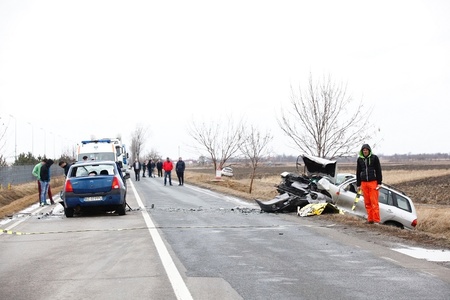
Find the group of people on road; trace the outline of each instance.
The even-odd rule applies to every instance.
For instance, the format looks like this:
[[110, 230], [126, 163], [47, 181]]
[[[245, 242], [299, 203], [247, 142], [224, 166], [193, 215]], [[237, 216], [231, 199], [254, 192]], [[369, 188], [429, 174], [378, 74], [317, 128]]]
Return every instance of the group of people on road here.
[[[168, 156], [163, 163], [160, 158], [156, 163], [151, 159], [142, 163], [136, 158], [133, 164], [133, 168], [135, 173], [135, 180], [140, 182], [140, 174], [142, 169], [142, 177], [146, 177], [145, 173], [146, 169], [148, 173], [148, 177], [157, 177], [153, 175], [153, 173], [155, 166], [158, 172], [158, 177], [164, 177], [164, 185], [167, 185], [168, 182], [172, 187], [172, 178], [171, 173], [174, 167], [172, 162]], [[184, 186], [184, 181], [185, 163], [182, 159], [180, 156], [175, 166], [175, 170], [179, 182], [179, 186]], [[162, 174], [164, 170], [164, 175]]]
[[[51, 179], [51, 175], [50, 168], [55, 162], [51, 159], [44, 158], [34, 166], [32, 171], [32, 175], [36, 177], [37, 181], [40, 207], [41, 206], [49, 205], [47, 201], [47, 194], [50, 201], [51, 206], [55, 204], [52, 192], [50, 183]], [[64, 176], [67, 177], [70, 166], [66, 161], [62, 160], [57, 164], [64, 169]]]
[[48, 159], [44, 158], [38, 163], [33, 167], [32, 173], [36, 178], [37, 180], [39, 196], [39, 200], [40, 206], [49, 205], [47, 201], [47, 194], [50, 200], [50, 204], [55, 204], [52, 193], [50, 185], [50, 179], [51, 177], [50, 172], [50, 168], [54, 162], [52, 159]]

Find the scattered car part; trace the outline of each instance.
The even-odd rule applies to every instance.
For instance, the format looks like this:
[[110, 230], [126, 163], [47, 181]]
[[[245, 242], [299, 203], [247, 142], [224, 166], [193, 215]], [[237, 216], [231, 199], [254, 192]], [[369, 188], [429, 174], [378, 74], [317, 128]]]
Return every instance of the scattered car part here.
[[284, 212], [292, 212], [296, 210], [298, 206], [304, 206], [309, 203], [307, 199], [295, 195], [291, 195], [288, 193], [284, 193], [276, 196], [274, 199], [267, 201], [263, 201], [255, 198], [255, 200], [261, 208], [262, 211], [267, 212], [273, 213]]
[[356, 207], [356, 206], [359, 201], [361, 194], [361, 190], [359, 189], [356, 194], [354, 202], [352, 207], [352, 211], [354, 211]]
[[323, 213], [341, 213], [340, 209], [336, 206], [334, 204], [328, 203], [312, 203], [300, 208], [299, 206], [297, 210], [297, 215], [303, 217], [317, 215], [319, 215]]

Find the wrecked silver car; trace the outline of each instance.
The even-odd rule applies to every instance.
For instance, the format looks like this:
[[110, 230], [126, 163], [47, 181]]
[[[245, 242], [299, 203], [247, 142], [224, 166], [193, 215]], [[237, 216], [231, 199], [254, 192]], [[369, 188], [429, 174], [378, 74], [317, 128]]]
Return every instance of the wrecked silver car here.
[[318, 180], [325, 178], [331, 182], [336, 182], [338, 175], [336, 171], [337, 165], [336, 161], [332, 161], [307, 155], [300, 155], [297, 159], [297, 169], [302, 165], [300, 160], [302, 160], [304, 165], [304, 174], [298, 175], [293, 173], [285, 172], [281, 174], [282, 181], [276, 187], [279, 194], [273, 199], [267, 201], [256, 199], [255, 200], [264, 212], [296, 212], [298, 207], [303, 207], [312, 203], [331, 203], [334, 201], [327, 191], [321, 190], [317, 185]]
[[[386, 184], [383, 184], [379, 190], [379, 200], [380, 222], [382, 224], [395, 226], [404, 229], [402, 228], [414, 229], [417, 224], [417, 215], [415, 207], [411, 199], [404, 193]], [[333, 199], [333, 203], [346, 212], [363, 218], [367, 219], [367, 213], [365, 208], [363, 195], [361, 195], [357, 201], [357, 195], [356, 178], [351, 178], [338, 185], [336, 185], [325, 179], [321, 179], [317, 182], [321, 189], [326, 190]]]
[[[297, 159], [297, 171], [301, 159], [304, 164], [304, 175], [299, 175], [287, 172], [281, 173], [282, 181], [276, 187], [279, 194], [274, 199], [266, 201], [255, 199], [263, 212], [297, 212], [298, 216], [302, 211], [301, 209], [312, 204], [333, 204], [332, 210], [336, 207], [343, 212], [352, 214], [363, 218], [367, 218], [367, 214], [364, 203], [363, 195], [358, 196], [356, 189], [356, 175], [348, 173], [337, 173], [337, 162], [321, 158], [305, 155], [300, 155]], [[383, 184], [379, 192], [379, 205], [381, 224], [390, 225], [402, 228], [414, 229], [417, 224], [417, 215], [416, 210], [412, 201], [405, 193], [397, 190], [391, 186]], [[325, 209], [327, 206], [318, 206], [318, 209]]]

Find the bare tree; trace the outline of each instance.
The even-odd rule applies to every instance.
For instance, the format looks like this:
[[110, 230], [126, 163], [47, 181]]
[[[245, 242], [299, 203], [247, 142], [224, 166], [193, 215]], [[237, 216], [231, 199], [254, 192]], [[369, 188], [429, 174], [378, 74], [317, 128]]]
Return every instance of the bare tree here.
[[243, 154], [249, 159], [252, 165], [252, 169], [251, 178], [249, 189], [249, 194], [253, 193], [252, 192], [252, 188], [255, 175], [258, 164], [263, 157], [269, 152], [268, 145], [273, 138], [273, 137], [268, 131], [264, 134], [254, 127], [252, 125], [249, 130], [245, 133], [245, 137], [240, 149]]
[[131, 146], [130, 148], [132, 157], [133, 162], [135, 158], [140, 159], [140, 156], [145, 144], [146, 137], [148, 129], [149, 128], [145, 128], [141, 125], [139, 123], [136, 127], [135, 131], [132, 133], [132, 137]]
[[376, 131], [369, 121], [371, 110], [365, 110], [362, 101], [355, 107], [351, 105], [353, 100], [350, 96], [347, 96], [346, 85], [335, 83], [330, 76], [324, 77], [322, 81], [314, 82], [311, 74], [308, 85], [306, 89], [299, 88], [298, 94], [296, 94], [291, 86], [291, 106], [287, 113], [282, 110], [282, 115], [278, 122], [281, 128], [287, 136], [291, 138], [298, 148], [306, 154], [322, 157], [332, 158], [344, 156], [354, 152], [354, 150], [367, 140], [374, 137]]
[[149, 150], [151, 151], [149, 152], [145, 155], [145, 159], [147, 160], [151, 160], [150, 159], [154, 161], [155, 163], [158, 159], [162, 159], [161, 155], [154, 149], [153, 148]]
[[214, 170], [222, 169], [227, 160], [231, 157], [238, 151], [243, 139], [243, 122], [241, 121], [235, 124], [231, 117], [227, 117], [227, 122], [223, 123], [219, 121], [217, 122], [211, 121], [210, 125], [203, 122], [199, 124], [192, 122], [192, 125], [189, 130], [189, 135], [197, 142], [201, 145], [199, 150], [206, 150], [210, 156], [214, 166]]

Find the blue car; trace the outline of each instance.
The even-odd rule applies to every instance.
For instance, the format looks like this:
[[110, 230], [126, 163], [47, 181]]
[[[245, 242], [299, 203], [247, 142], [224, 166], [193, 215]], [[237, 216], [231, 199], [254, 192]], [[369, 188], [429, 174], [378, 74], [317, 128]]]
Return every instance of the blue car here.
[[123, 176], [121, 171], [114, 161], [89, 161], [87, 162], [77, 162], [70, 167], [61, 196], [63, 201], [64, 209], [66, 217], [73, 217], [75, 213], [80, 213], [84, 211], [116, 212], [119, 215], [125, 215], [126, 211], [126, 195], [127, 191], [126, 180], [130, 176], [127, 174]]

